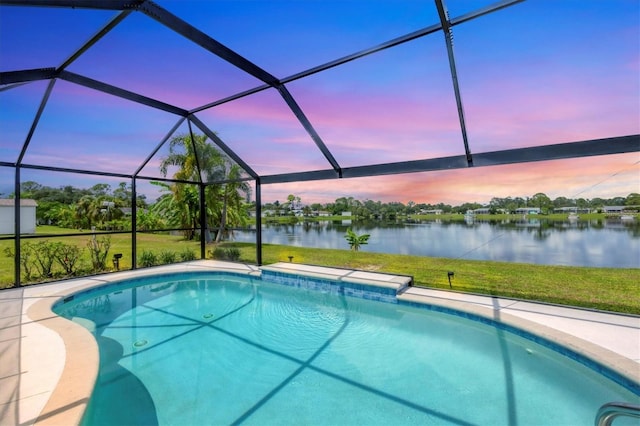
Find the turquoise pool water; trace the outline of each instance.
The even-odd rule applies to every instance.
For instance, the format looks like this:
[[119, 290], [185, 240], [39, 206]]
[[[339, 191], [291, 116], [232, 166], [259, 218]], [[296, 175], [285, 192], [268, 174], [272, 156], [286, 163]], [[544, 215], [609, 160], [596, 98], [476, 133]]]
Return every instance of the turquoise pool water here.
[[93, 330], [100, 347], [100, 375], [83, 423], [87, 425], [111, 424], [212, 425], [240, 424], [271, 425], [379, 425], [428, 424], [467, 425], [592, 425], [599, 406], [610, 401], [640, 402], [638, 395], [580, 363], [513, 333], [455, 315], [429, 311], [418, 307], [374, 301], [265, 282], [255, 278], [223, 273], [164, 275], [125, 282], [78, 296], [54, 307], [56, 312]]

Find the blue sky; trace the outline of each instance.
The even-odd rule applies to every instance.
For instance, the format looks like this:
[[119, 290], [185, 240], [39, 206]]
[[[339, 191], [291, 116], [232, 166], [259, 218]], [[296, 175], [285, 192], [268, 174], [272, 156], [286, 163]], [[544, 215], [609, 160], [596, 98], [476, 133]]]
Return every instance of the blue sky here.
[[[475, 153], [640, 133], [640, 4], [635, 0], [529, 0], [454, 27], [454, 47], [471, 151]], [[442, 33], [435, 33], [286, 85], [342, 167], [459, 155], [464, 152]], [[433, 1], [404, 0], [282, 1], [156, 1], [161, 5], [280, 79], [439, 22]], [[493, 197], [524, 196], [543, 191], [552, 196], [612, 197], [640, 191], [640, 154], [631, 154], [442, 172], [268, 186], [263, 187], [263, 201], [283, 200], [291, 192], [309, 202], [330, 201], [341, 196], [389, 201], [441, 202], [488, 201]], [[67, 69], [73, 72], [189, 109], [262, 84], [253, 78], [140, 13], [134, 12]], [[57, 81], [23, 162], [27, 163], [132, 174], [180, 117], [129, 102], [64, 81]], [[275, 89], [269, 90], [195, 114], [258, 173], [263, 175], [330, 168], [328, 164]], [[0, 71], [58, 66], [114, 15], [111, 11], [1, 6], [0, 11]], [[47, 83], [39, 81], [0, 93], [0, 161], [15, 162]], [[87, 178], [67, 174], [24, 172], [54, 185], [88, 185]], [[447, 4], [452, 18], [493, 2], [488, 1], [450, 0]], [[157, 165], [166, 151], [161, 150], [142, 174], [159, 177]], [[0, 170], [3, 187], [14, 175]]]

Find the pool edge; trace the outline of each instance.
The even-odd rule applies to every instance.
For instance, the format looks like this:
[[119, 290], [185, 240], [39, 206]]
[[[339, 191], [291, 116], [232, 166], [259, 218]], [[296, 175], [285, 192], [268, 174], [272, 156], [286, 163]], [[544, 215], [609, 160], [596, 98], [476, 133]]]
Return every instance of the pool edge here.
[[[24, 312], [29, 321], [42, 326], [61, 337], [64, 348], [64, 364], [61, 372], [42, 409], [35, 418], [23, 424], [44, 425], [79, 425], [84, 415], [97, 380], [99, 369], [99, 349], [94, 335], [81, 325], [57, 315], [53, 310], [55, 305], [70, 296], [95, 289], [146, 276], [200, 272], [214, 272], [256, 276], [260, 271], [256, 268], [245, 264], [215, 261], [195, 261], [174, 265], [166, 265], [132, 271], [126, 271], [81, 278], [78, 284], [65, 289], [42, 295]], [[52, 282], [45, 286], [54, 286], [58, 283]]]
[[[584, 365], [625, 387], [635, 394], [640, 395], [640, 365], [636, 361], [597, 344], [588, 341], [582, 338], [546, 325], [505, 312], [498, 308], [490, 308], [468, 302], [431, 298], [427, 301], [422, 298], [417, 298], [410, 295], [399, 295], [398, 299], [401, 304], [429, 309], [429, 307], [444, 308], [444, 311], [452, 311], [469, 315], [485, 319], [499, 324], [509, 331], [547, 347]], [[629, 382], [629, 384], [620, 383], [608, 373], [612, 373]], [[610, 371], [594, 368], [596, 366], [601, 366]], [[575, 358], [584, 358], [592, 365], [588, 365], [581, 359]], [[566, 351], [573, 352], [577, 357], [573, 356]], [[629, 389], [630, 385], [635, 389]]]
[[[80, 424], [94, 388], [99, 369], [99, 352], [96, 339], [87, 329], [78, 324], [59, 316], [53, 312], [53, 305], [63, 299], [69, 291], [39, 300], [30, 307], [27, 312], [29, 319], [60, 335], [64, 345], [64, 364], [61, 374], [44, 407], [34, 422], [35, 425], [76, 425]], [[87, 284], [75, 288], [72, 292], [81, 291], [104, 284]]]

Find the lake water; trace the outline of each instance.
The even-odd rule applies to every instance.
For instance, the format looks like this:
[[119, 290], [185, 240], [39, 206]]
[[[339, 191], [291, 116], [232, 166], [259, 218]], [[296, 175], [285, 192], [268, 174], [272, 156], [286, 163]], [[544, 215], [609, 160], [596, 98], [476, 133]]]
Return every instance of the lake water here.
[[[370, 234], [369, 244], [361, 246], [360, 251], [464, 259], [502, 261], [554, 265], [633, 268], [640, 267], [640, 224], [638, 220], [624, 221], [617, 218], [593, 221], [561, 221], [529, 220], [497, 221], [424, 221], [416, 223], [400, 222], [393, 223], [371, 222], [304, 222], [288, 225], [263, 225], [262, 243], [309, 247], [339, 249], [350, 249], [343, 235], [350, 226], [356, 234]], [[234, 240], [241, 242], [255, 242], [255, 232], [234, 232]]]

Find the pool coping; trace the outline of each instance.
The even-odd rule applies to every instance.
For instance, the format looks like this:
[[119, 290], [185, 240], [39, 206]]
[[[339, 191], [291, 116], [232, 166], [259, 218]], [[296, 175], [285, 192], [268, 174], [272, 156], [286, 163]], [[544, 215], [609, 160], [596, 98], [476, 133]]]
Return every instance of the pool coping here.
[[[617, 374], [628, 381], [627, 385], [633, 384], [636, 389], [640, 388], [640, 363], [620, 354], [584, 339], [543, 324], [536, 323], [509, 313], [502, 309], [488, 309], [484, 306], [467, 302], [455, 300], [441, 300], [430, 298], [426, 304], [423, 294], [406, 294], [398, 295], [398, 300], [409, 305], [427, 305], [446, 312], [451, 310], [466, 313], [473, 317], [478, 317], [486, 319], [491, 323], [496, 322], [502, 324], [502, 328], [506, 329], [555, 350], [584, 364], [583, 359], [577, 359], [571, 352], [590, 361], [588, 366], [598, 370], [602, 374], [610, 377], [610, 373]], [[534, 339], [530, 339], [530, 335], [536, 336]], [[605, 368], [596, 368], [601, 366]]]
[[[617, 352], [548, 325], [515, 315], [509, 311], [516, 302], [485, 296], [482, 303], [477, 303], [468, 295], [458, 296], [469, 300], [457, 300], [453, 297], [434, 296], [427, 290], [409, 286], [408, 277], [289, 263], [274, 264], [261, 267], [236, 263], [215, 261], [195, 261], [181, 264], [108, 274], [25, 288], [33, 299], [23, 314], [25, 324], [38, 325], [55, 334], [60, 342], [50, 355], [60, 357], [64, 365], [58, 370], [40, 372], [27, 368], [28, 373], [43, 375], [40, 385], [51, 388], [46, 392], [41, 392], [39, 406], [34, 399], [24, 398], [14, 403], [32, 405], [30, 410], [19, 409], [17, 414], [24, 413], [17, 423], [42, 425], [53, 424], [79, 424], [86, 408], [97, 377], [99, 362], [97, 344], [92, 334], [83, 327], [54, 315], [51, 309], [55, 303], [71, 294], [123, 280], [156, 274], [198, 271], [212, 271], [259, 276], [263, 270], [309, 276], [336, 281], [370, 285], [397, 290], [399, 303], [429, 305], [464, 312], [500, 322], [512, 327], [534, 334], [577, 352], [635, 382], [640, 382], [640, 356], [634, 360]], [[42, 352], [43, 348], [37, 348], [38, 341], [30, 338], [21, 335], [22, 343], [20, 357]], [[640, 317], [618, 315], [632, 326], [632, 335], [640, 341]], [[0, 423], [4, 424], [3, 412], [0, 412]]]

